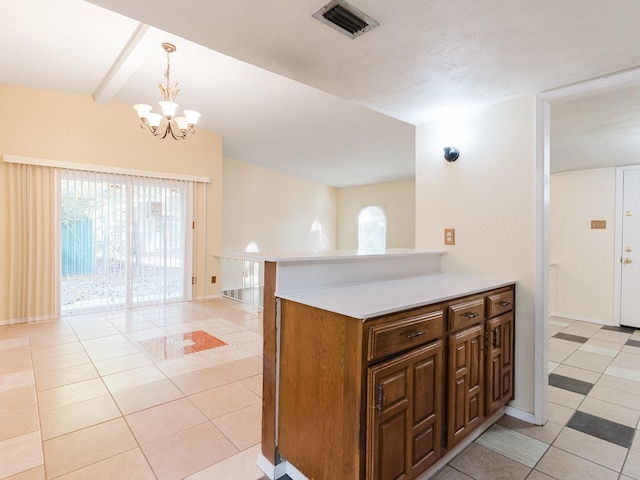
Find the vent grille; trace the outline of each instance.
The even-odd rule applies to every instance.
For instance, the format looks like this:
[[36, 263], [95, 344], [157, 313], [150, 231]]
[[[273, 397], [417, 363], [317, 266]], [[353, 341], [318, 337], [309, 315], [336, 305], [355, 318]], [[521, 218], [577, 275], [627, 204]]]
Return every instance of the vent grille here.
[[315, 13], [313, 17], [352, 38], [355, 38], [372, 29], [380, 24], [370, 17], [343, 0], [333, 0]]
[[352, 35], [368, 26], [367, 22], [353, 14], [341, 6], [336, 4], [336, 6], [322, 15], [328, 21], [333, 23], [339, 27], [345, 29]]

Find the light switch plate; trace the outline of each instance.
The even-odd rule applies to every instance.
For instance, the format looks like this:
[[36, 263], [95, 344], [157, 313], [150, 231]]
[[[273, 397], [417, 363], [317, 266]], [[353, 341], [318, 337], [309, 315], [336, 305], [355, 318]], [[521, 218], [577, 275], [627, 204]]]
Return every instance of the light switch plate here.
[[606, 229], [606, 220], [591, 220], [591, 229]]
[[444, 229], [444, 244], [447, 245], [455, 245], [455, 229], [451, 228], [446, 228], [448, 229]]

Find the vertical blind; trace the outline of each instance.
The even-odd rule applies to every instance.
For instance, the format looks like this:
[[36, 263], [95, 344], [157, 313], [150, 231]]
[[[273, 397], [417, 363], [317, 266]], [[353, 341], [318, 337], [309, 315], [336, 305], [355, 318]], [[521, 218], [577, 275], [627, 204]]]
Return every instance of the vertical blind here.
[[187, 197], [189, 190], [187, 181], [73, 170], [62, 170], [60, 188], [61, 299], [61, 313], [66, 314], [171, 302], [185, 300], [185, 287], [190, 269], [186, 260], [189, 253], [187, 230]]
[[53, 318], [57, 314], [59, 297], [58, 291], [57, 230], [57, 220], [54, 207], [56, 203], [56, 172], [52, 169], [40, 166], [19, 164], [8, 164], [9, 213], [8, 254], [8, 323], [23, 322]]

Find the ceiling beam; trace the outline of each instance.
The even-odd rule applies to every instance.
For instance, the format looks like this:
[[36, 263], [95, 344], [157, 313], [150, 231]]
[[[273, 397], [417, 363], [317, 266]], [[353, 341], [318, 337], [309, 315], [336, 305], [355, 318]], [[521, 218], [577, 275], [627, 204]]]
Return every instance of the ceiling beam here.
[[148, 55], [153, 45], [149, 33], [150, 29], [148, 25], [139, 23], [129, 40], [120, 53], [98, 86], [93, 95], [93, 98], [96, 103], [105, 104], [109, 103], [142, 62]]

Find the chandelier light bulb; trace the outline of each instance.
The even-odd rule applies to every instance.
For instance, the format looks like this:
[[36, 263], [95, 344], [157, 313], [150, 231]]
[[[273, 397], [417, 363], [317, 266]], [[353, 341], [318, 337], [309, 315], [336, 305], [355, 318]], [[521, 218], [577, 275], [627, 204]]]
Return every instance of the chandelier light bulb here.
[[140, 119], [147, 118], [152, 109], [152, 105], [142, 104], [137, 104], [132, 107], [135, 109], [138, 114]]
[[163, 116], [169, 119], [175, 116], [176, 111], [178, 106], [176, 103], [167, 101], [160, 101], [159, 103], [161, 107], [163, 114]]
[[178, 129], [181, 131], [187, 130], [188, 126], [186, 117], [182, 116], [178, 117], [176, 117], [173, 119], [176, 123], [178, 125]]
[[201, 115], [199, 112], [192, 110], [184, 110], [184, 114], [185, 114], [188, 125], [192, 126], [196, 126], [197, 122]]
[[163, 119], [164, 119], [163, 116], [157, 113], [149, 113], [147, 119], [148, 117], [148, 123], [149, 123], [151, 127], [155, 128], [159, 127]]

